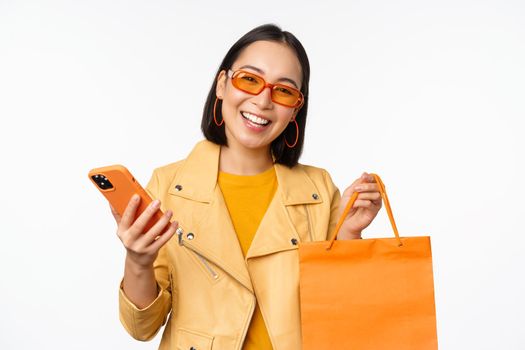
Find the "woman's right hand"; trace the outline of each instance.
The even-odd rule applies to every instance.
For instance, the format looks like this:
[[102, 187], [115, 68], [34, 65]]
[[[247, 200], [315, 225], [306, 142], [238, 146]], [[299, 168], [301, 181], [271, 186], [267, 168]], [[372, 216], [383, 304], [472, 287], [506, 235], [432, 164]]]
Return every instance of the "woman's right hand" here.
[[140, 196], [135, 194], [130, 200], [122, 216], [119, 215], [112, 206], [110, 206], [113, 215], [118, 225], [117, 234], [127, 250], [126, 262], [135, 265], [135, 267], [143, 269], [151, 269], [160, 249], [174, 234], [178, 226], [178, 222], [168, 223], [173, 213], [169, 210], [153, 225], [149, 231], [144, 232], [146, 225], [153, 216], [160, 208], [160, 200], [154, 200], [140, 216], [135, 220], [136, 211], [140, 203]]

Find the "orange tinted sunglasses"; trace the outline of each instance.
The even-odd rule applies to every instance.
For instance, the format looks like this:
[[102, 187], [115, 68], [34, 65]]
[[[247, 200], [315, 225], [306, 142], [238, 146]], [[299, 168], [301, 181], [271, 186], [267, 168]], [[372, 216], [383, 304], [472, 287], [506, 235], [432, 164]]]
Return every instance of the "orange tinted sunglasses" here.
[[259, 95], [265, 88], [269, 87], [271, 90], [271, 100], [275, 103], [288, 107], [298, 108], [302, 106], [304, 99], [303, 94], [298, 89], [282, 84], [274, 84], [268, 83], [261, 77], [253, 73], [242, 70], [233, 71], [230, 69], [227, 74], [232, 80], [233, 86], [242, 91], [252, 95]]

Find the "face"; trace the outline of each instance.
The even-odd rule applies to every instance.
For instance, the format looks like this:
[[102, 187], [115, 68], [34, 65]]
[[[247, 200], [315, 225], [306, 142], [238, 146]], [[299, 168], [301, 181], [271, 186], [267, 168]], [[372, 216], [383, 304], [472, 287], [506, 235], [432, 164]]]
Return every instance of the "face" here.
[[[259, 95], [252, 95], [235, 88], [225, 70], [219, 74], [216, 92], [217, 97], [222, 100], [222, 112], [227, 140], [230, 147], [237, 146], [253, 149], [261, 149], [268, 150], [272, 141], [276, 139], [288, 126], [298, 112], [298, 108], [288, 107], [275, 103], [271, 99], [271, 90], [268, 86]], [[300, 90], [302, 73], [300, 63], [293, 50], [285, 44], [271, 41], [258, 41], [246, 46], [230, 69], [234, 71], [241, 69], [259, 75], [268, 83], [280, 83]]]

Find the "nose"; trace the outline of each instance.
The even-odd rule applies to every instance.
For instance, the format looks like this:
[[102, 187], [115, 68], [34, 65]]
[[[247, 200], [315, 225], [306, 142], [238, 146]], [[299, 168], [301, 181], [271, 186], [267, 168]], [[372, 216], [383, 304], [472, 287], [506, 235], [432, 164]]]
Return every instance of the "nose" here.
[[273, 105], [271, 98], [271, 94], [272, 88], [269, 86], [265, 86], [265, 88], [257, 95], [253, 96], [252, 100], [254, 104], [255, 104], [261, 109], [270, 109]]

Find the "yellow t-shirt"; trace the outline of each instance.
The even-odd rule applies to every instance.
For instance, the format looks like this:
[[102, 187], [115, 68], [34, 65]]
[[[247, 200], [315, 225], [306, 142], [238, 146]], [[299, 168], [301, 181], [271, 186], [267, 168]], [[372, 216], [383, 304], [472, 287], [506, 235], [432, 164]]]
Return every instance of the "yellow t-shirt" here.
[[[247, 176], [230, 174], [219, 172], [218, 183], [223, 194], [230, 216], [242, 250], [245, 257], [260, 223], [277, 189], [277, 180], [274, 167], [260, 174]], [[263, 350], [272, 349], [272, 347], [263, 317], [257, 303], [243, 346], [243, 350]]]

